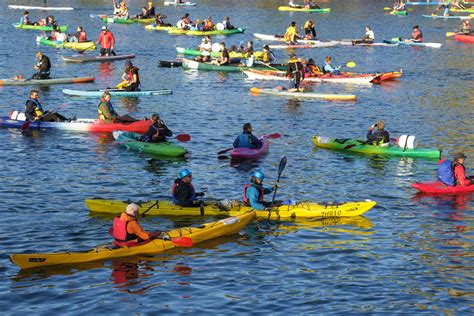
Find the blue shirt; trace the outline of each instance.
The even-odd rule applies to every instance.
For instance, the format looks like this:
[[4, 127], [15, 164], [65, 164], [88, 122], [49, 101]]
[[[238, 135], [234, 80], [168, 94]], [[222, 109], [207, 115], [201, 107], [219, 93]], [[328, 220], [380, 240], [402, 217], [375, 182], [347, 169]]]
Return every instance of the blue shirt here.
[[[257, 185], [253, 185], [249, 187], [248, 187], [246, 191], [246, 197], [251, 207], [256, 210], [264, 210], [265, 206], [260, 201], [259, 203], [260, 191], [256, 186]], [[264, 194], [268, 194], [272, 192], [274, 188], [264, 188]]]

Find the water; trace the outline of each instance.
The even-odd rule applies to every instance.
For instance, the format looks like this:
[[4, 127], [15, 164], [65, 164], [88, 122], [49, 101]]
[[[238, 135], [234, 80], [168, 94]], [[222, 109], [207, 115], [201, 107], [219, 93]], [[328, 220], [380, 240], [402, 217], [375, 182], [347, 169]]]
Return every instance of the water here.
[[[57, 313], [232, 313], [314, 314], [319, 313], [399, 313], [472, 314], [473, 300], [473, 196], [419, 198], [409, 184], [433, 179], [437, 161], [357, 155], [313, 148], [310, 136], [364, 137], [368, 127], [382, 117], [392, 135], [415, 134], [423, 147], [442, 148], [446, 154], [464, 150], [467, 168], [473, 168], [473, 46], [457, 43], [443, 36], [458, 27], [459, 21], [431, 21], [420, 16], [431, 12], [429, 8], [416, 8], [406, 17], [383, 15], [387, 1], [332, 1], [321, 4], [334, 9], [328, 15], [280, 12], [275, 9], [284, 1], [225, 1], [200, 1], [196, 8], [158, 7], [172, 23], [187, 11], [193, 18], [212, 16], [216, 22], [228, 14], [235, 25], [248, 27], [246, 33], [222, 39], [229, 45], [250, 39], [253, 32], [272, 34], [282, 33], [293, 19], [301, 26], [308, 17], [314, 18], [321, 39], [359, 38], [367, 24], [374, 29], [377, 40], [409, 35], [414, 24], [420, 24], [426, 41], [443, 43], [442, 49], [399, 47], [341, 47], [298, 51], [299, 56], [313, 57], [319, 65], [329, 53], [337, 65], [355, 60], [357, 72], [405, 70], [400, 81], [365, 87], [328, 84], [314, 85], [315, 91], [358, 94], [357, 103], [344, 103], [288, 99], [248, 94], [252, 86], [271, 87], [277, 83], [245, 81], [242, 74], [221, 74], [157, 68], [157, 60], [175, 60], [174, 46], [191, 47], [199, 42], [199, 38], [144, 31], [142, 25], [111, 25], [119, 53], [135, 53], [144, 88], [171, 88], [174, 95], [112, 100], [118, 112], [142, 117], [158, 112], [175, 133], [189, 133], [193, 140], [185, 145], [191, 153], [184, 161], [163, 161], [122, 149], [109, 136], [49, 131], [22, 134], [17, 130], [0, 129], [3, 146], [0, 156], [3, 167], [0, 172], [0, 194], [3, 204], [0, 249], [0, 296], [3, 313], [16, 314], [29, 311], [36, 314]], [[379, 204], [362, 218], [294, 221], [283, 221], [273, 230], [263, 230], [254, 222], [239, 235], [208, 241], [191, 248], [150, 256], [22, 272], [7, 259], [10, 253], [84, 250], [109, 241], [110, 216], [91, 216], [82, 201], [92, 197], [139, 200], [168, 198], [173, 179], [182, 167], [193, 170], [195, 187], [208, 189], [207, 197], [239, 199], [250, 171], [259, 168], [267, 174], [267, 183], [275, 179], [279, 160], [285, 155], [289, 162], [282, 176], [278, 197], [326, 202], [373, 199]], [[33, 38], [38, 33], [15, 30], [10, 25], [18, 20], [22, 11], [7, 9], [7, 3], [1, 3], [0, 78], [31, 74], [37, 47]], [[272, 141], [269, 154], [260, 161], [230, 166], [229, 160], [216, 160], [216, 152], [229, 146], [245, 122], [251, 122], [256, 134], [281, 133], [283, 138]], [[53, 76], [96, 75], [96, 83], [71, 88], [88, 89], [113, 86], [119, 81], [124, 63], [75, 65], [62, 62], [61, 55], [70, 52], [40, 47], [53, 61]], [[81, 10], [52, 13], [74, 30], [79, 23], [85, 27], [89, 37], [96, 39], [101, 25], [88, 14], [108, 12], [109, 1], [48, 1], [49, 5], [72, 6]], [[41, 87], [41, 99], [47, 108], [58, 109], [67, 116], [95, 117], [98, 100], [70, 98], [61, 93], [62, 86]], [[22, 108], [31, 87], [0, 87], [2, 115]], [[146, 229], [166, 229], [213, 219], [148, 217], [140, 220]], [[130, 7], [138, 13], [142, 1], [129, 1]], [[276, 52], [281, 61], [286, 60], [286, 51]], [[41, 18], [39, 11], [31, 11], [32, 20]], [[256, 48], [263, 44], [255, 40]]]

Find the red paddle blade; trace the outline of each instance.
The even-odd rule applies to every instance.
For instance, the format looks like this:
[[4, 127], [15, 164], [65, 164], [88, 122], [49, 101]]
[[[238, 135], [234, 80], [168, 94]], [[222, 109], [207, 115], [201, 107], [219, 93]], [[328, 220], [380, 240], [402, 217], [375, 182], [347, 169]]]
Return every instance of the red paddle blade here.
[[180, 247], [191, 247], [193, 246], [193, 242], [191, 238], [187, 237], [176, 237], [178, 238], [173, 238], [171, 241], [176, 245]]
[[183, 142], [187, 142], [191, 140], [191, 136], [188, 134], [178, 134], [176, 137], [177, 140]]
[[27, 121], [21, 126], [21, 130], [23, 130], [28, 129], [32, 122], [28, 120], [29, 121]]
[[281, 134], [277, 133], [272, 133], [274, 134], [265, 135], [266, 138], [275, 139], [277, 139], [281, 137]]
[[112, 227], [110, 227], [108, 231], [108, 234], [112, 236], [114, 235], [114, 228]]

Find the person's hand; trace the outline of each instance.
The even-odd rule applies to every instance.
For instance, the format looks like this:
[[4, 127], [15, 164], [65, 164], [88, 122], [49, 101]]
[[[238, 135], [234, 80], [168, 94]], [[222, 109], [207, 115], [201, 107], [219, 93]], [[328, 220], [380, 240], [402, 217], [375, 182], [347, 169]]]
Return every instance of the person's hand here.
[[377, 124], [372, 124], [370, 127], [371, 132], [376, 126], [377, 128]]
[[274, 186], [273, 184], [273, 189], [279, 188], [279, 184], [280, 186], [279, 181], [275, 181]]
[[199, 192], [194, 195], [201, 197], [205, 195], [205, 192]]
[[265, 206], [264, 211], [271, 212], [272, 208], [270, 207], [266, 207]]

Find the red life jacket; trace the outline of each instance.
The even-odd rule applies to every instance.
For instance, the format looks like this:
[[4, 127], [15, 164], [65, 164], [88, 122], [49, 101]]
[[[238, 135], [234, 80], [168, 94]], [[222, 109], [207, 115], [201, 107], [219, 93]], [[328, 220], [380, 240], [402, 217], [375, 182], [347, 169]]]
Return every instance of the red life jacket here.
[[128, 78], [129, 81], [133, 80], [133, 75], [132, 71], [135, 69], [137, 71], [136, 76], [137, 74], [137, 83], [141, 83], [140, 82], [138, 73], [139, 69], [138, 67], [133, 66], [128, 72], [127, 74]]
[[56, 41], [57, 37], [57, 36], [59, 32], [55, 31], [53, 31], [51, 35], [51, 39], [52, 41]]
[[136, 244], [136, 240], [139, 238], [137, 235], [128, 233], [127, 228], [129, 221], [124, 221], [119, 218], [121, 217], [115, 217], [114, 220], [113, 224], [114, 232], [113, 236], [114, 238], [114, 244], [118, 246], [131, 246], [135, 244]]
[[85, 31], [81, 31], [80, 34], [78, 41], [81, 42], [86, 42], [87, 40], [86, 33]]
[[[246, 196], [247, 189], [253, 185], [250, 184], [246, 184], [244, 185], [243, 202], [245, 206], [250, 206], [250, 204], [247, 197]], [[258, 202], [262, 203], [264, 199], [264, 189], [265, 188], [262, 187], [258, 188], [260, 190], [259, 199], [258, 197]]]

